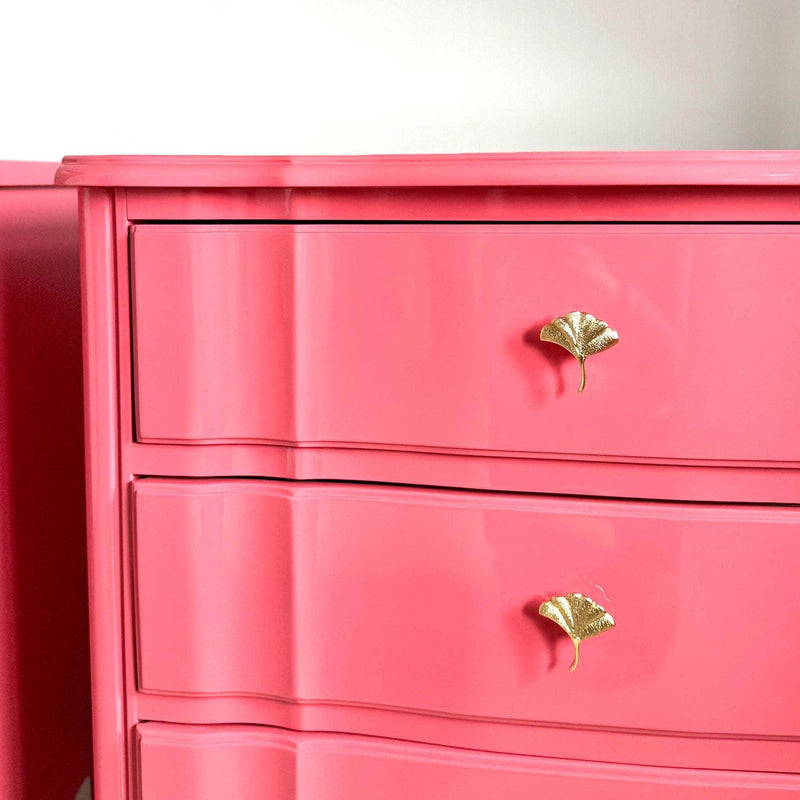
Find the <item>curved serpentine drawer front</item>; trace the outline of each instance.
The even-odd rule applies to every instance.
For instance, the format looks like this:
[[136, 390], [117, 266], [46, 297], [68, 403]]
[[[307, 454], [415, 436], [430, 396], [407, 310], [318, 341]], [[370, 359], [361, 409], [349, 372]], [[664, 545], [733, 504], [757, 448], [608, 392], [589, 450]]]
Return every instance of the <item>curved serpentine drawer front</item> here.
[[[277, 724], [266, 701], [278, 699], [336, 708], [336, 723], [356, 732], [360, 721], [392, 709], [417, 717], [445, 718], [463, 730], [459, 739], [469, 747], [470, 725], [481, 720], [582, 729], [687, 733], [697, 737], [773, 737], [796, 742], [800, 734], [800, 698], [796, 683], [800, 662], [793, 632], [800, 629], [800, 586], [790, 554], [796, 550], [800, 508], [605, 501], [459, 491], [238, 479], [214, 480], [143, 479], [135, 482], [135, 590], [139, 688], [143, 694], [195, 697], [191, 721], [226, 722], [231, 708], [196, 705], [204, 699], [236, 700], [238, 720]], [[554, 623], [537, 614], [542, 599], [574, 592], [589, 596], [615, 617], [616, 627], [582, 643], [580, 663], [572, 673], [573, 645]], [[389, 724], [383, 735], [404, 736]]]
[[[133, 236], [136, 425], [139, 441], [329, 443], [348, 446], [657, 459], [800, 462], [800, 376], [794, 344], [800, 337], [800, 234], [790, 225], [445, 225], [382, 224], [188, 225], [136, 225]], [[619, 331], [619, 346], [587, 358], [587, 389], [579, 395], [580, 366], [566, 350], [538, 338], [544, 324], [571, 311], [587, 311]]]
[[137, 726], [140, 797], [146, 800], [202, 800], [233, 797], [237, 800], [340, 800], [359, 797], [374, 800], [455, 800], [529, 800], [533, 798], [557, 798], [561, 800], [718, 800], [774, 800], [796, 796], [800, 788], [799, 777], [750, 773], [647, 768], [501, 755], [354, 736], [297, 733], [245, 726], [182, 726], [146, 723]]

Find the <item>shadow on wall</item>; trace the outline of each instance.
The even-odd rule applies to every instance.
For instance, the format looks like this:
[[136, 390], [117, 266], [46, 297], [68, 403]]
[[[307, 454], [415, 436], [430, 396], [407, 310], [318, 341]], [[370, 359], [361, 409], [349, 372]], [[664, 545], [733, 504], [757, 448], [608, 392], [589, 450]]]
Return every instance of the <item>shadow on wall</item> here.
[[85, 531], [80, 314], [76, 192], [52, 188], [0, 188], [0, 477], [0, 752], [0, 797], [33, 800], [73, 800], [91, 770], [91, 745]]

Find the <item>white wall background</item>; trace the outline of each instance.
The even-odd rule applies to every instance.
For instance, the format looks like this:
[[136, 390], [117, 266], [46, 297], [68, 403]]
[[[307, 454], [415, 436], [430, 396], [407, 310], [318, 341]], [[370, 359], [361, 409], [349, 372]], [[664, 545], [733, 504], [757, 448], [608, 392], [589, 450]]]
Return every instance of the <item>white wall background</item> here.
[[0, 5], [0, 159], [56, 159], [67, 153], [227, 153], [234, 154], [435, 152], [604, 149], [800, 148], [800, 0], [371, 0], [82, 0], [54, 3], [4, 0]]

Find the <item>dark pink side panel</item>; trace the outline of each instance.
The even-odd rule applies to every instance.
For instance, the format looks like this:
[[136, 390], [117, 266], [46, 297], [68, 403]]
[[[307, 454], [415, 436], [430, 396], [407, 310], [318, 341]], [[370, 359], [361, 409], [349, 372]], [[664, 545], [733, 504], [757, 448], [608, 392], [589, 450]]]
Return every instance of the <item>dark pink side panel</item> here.
[[426, 746], [380, 739], [330, 734], [306, 734], [241, 726], [193, 727], [146, 723], [137, 727], [141, 800], [205, 800], [209, 798], [235, 798], [239, 800], [342, 800], [365, 797], [375, 800], [455, 800], [530, 800], [534, 798], [565, 800], [723, 800], [777, 800], [796, 796], [800, 783], [796, 776], [773, 776], [754, 773], [644, 768], [553, 759], [528, 758]]
[[[58, 188], [0, 188], [0, 470], [0, 797], [12, 800], [71, 800], [92, 769], [89, 682], [84, 492], [80, 306], [78, 255], [77, 192]], [[0, 183], [43, 183], [46, 170], [52, 182], [53, 165], [19, 165], [0, 163]]]

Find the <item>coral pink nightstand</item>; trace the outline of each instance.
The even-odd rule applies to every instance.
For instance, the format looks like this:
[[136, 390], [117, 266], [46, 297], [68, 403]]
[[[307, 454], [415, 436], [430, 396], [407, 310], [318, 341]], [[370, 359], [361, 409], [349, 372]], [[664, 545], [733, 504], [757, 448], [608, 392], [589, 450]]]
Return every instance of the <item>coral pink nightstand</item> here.
[[800, 652], [793, 633], [800, 625], [800, 416], [800, 371], [792, 342], [800, 336], [800, 152], [639, 153], [333, 158], [67, 157], [57, 180], [81, 188], [94, 698], [98, 800], [234, 797], [244, 800], [573, 798], [774, 798], [800, 792]]
[[85, 533], [82, 404], [80, 292], [78, 257], [77, 191], [52, 185], [56, 164], [0, 161], [0, 469], [0, 799], [71, 800], [91, 771], [91, 743]]

